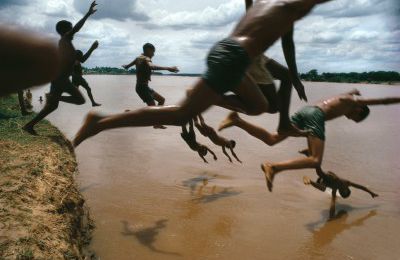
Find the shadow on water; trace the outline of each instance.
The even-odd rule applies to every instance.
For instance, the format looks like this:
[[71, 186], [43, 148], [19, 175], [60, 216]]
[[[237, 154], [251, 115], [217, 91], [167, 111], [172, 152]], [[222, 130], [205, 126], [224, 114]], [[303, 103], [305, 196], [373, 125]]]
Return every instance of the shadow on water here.
[[[377, 215], [376, 206], [356, 208], [346, 205], [338, 205], [338, 210], [334, 217], [329, 218], [329, 210], [323, 210], [321, 213], [322, 219], [316, 222], [310, 223], [306, 225], [307, 229], [312, 233], [312, 239], [307, 247], [310, 252], [309, 253], [310, 256], [318, 256], [322, 255], [323, 250], [333, 242], [338, 235], [347, 230], [349, 230], [355, 227], [359, 227], [364, 225], [366, 220], [373, 217]], [[364, 210], [369, 209], [370, 211], [366, 214], [350, 222], [348, 220], [349, 216], [349, 212], [360, 210]]]
[[123, 226], [123, 230], [122, 235], [127, 236], [132, 236], [136, 238], [140, 243], [141, 244], [146, 247], [153, 252], [162, 254], [178, 256], [182, 256], [181, 254], [173, 252], [170, 252], [158, 249], [154, 246], [154, 244], [158, 235], [162, 229], [166, 228], [166, 222], [169, 220], [163, 219], [162, 220], [156, 221], [152, 226], [144, 228], [134, 230], [131, 226], [127, 221], [122, 221]]
[[215, 175], [210, 177], [206, 176], [200, 176], [189, 179], [182, 182], [183, 187], [189, 187], [191, 195], [196, 197], [191, 200], [199, 203], [210, 203], [223, 198], [234, 196], [241, 194], [243, 192], [236, 191], [232, 188], [228, 187], [229, 188], [222, 188], [222, 190], [218, 190], [219, 188], [215, 185], [209, 188], [208, 187], [209, 182], [217, 178], [217, 175]]

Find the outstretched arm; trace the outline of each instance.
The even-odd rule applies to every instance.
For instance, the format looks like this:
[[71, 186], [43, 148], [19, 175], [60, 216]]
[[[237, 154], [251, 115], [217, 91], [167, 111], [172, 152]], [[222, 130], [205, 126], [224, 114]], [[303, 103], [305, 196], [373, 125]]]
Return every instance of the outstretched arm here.
[[136, 65], [137, 59], [134, 60], [130, 63], [126, 65], [122, 65], [122, 66], [124, 69], [128, 69], [133, 66]]
[[201, 158], [202, 158], [205, 163], [209, 163], [208, 162], [205, 158], [204, 156], [199, 153], [198, 153]]
[[84, 63], [90, 56], [94, 50], [98, 48], [99, 44], [98, 41], [95, 41], [90, 48], [83, 56], [81, 62], [82, 63]]
[[223, 147], [222, 145], [222, 150], [224, 155], [228, 157], [229, 161], [232, 163], [233, 162], [231, 158], [227, 152], [224, 145]]
[[306, 185], [310, 185], [319, 190], [323, 192], [326, 190], [326, 186], [323, 185], [315, 182], [311, 180], [311, 179], [306, 176], [304, 176], [303, 179], [303, 183]]
[[211, 154], [213, 155], [213, 159], [216, 160], [217, 160], [217, 156], [216, 155], [213, 151], [206, 146], [207, 151], [211, 153], [209, 154]]
[[387, 105], [400, 103], [400, 97], [389, 97], [391, 98], [386, 98], [368, 99], [356, 99], [355, 102], [360, 105]]
[[148, 62], [148, 64], [152, 71], [153, 70], [166, 70], [170, 72], [176, 73], [180, 71], [179, 70], [176, 66], [170, 67], [165, 67], [156, 65], [150, 62]]
[[235, 159], [239, 162], [242, 163], [242, 162], [237, 156], [233, 149], [234, 148], [230, 148], [230, 150]]
[[306, 95], [304, 86], [299, 78], [297, 68], [295, 50], [295, 46], [293, 38], [293, 34], [294, 30], [292, 26], [291, 30], [282, 37], [282, 46], [286, 62], [288, 66], [290, 73], [292, 83], [298, 94], [300, 99], [303, 100], [307, 101], [307, 97]]
[[374, 198], [379, 196], [379, 195], [373, 192], [364, 186], [357, 184], [358, 183], [349, 182], [349, 185], [353, 187], [364, 191], [368, 193]]
[[97, 6], [96, 1], [93, 1], [88, 11], [82, 19], [73, 27], [71, 31], [67, 33], [68, 36], [73, 37], [83, 26], [88, 18], [97, 11], [95, 7]]

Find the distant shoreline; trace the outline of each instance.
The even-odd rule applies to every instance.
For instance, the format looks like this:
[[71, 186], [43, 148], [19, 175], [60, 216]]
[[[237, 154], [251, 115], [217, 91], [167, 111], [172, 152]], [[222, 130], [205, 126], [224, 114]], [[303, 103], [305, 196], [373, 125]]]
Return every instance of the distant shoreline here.
[[[380, 82], [376, 81], [372, 82], [345, 82], [325, 81], [313, 81], [301, 80], [304, 82], [326, 83], [333, 83], [354, 84], [359, 84], [380, 85], [400, 86], [400, 80], [399, 82], [395, 81], [391, 82], [392, 81], [384, 81]], [[163, 76], [182, 77], [201, 77], [202, 74], [154, 74], [152, 76]], [[83, 75], [104, 75], [117, 76], [122, 75], [120, 76], [133, 75], [137, 75], [133, 73], [86, 73]]]

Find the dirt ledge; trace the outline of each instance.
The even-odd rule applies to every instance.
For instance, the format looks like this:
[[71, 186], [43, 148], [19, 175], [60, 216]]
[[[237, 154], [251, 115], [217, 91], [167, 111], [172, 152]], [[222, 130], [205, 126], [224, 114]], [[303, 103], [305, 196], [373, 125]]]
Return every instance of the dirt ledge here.
[[70, 143], [59, 130], [46, 121], [38, 125], [37, 129], [41, 136], [33, 137], [21, 130], [21, 126], [30, 119], [30, 116], [22, 117], [18, 115], [18, 104], [15, 96], [0, 99], [0, 259], [90, 259], [95, 257], [85, 249], [90, 241], [93, 225], [84, 202], [74, 178], [77, 173], [77, 165], [75, 155]]

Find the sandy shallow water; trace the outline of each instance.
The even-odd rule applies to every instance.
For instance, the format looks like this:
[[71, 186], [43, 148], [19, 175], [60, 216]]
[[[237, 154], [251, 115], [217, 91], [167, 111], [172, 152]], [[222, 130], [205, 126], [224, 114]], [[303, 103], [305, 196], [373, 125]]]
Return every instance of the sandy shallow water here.
[[[101, 259], [327, 259], [396, 259], [400, 254], [400, 176], [400, 106], [373, 107], [371, 115], [364, 123], [356, 124], [343, 118], [327, 123], [327, 138], [323, 168], [335, 172], [339, 175], [372, 188], [380, 197], [372, 200], [368, 194], [353, 189], [351, 198], [345, 200], [338, 198], [338, 219], [328, 221], [329, 193], [322, 193], [302, 184], [303, 174], [315, 178], [312, 170], [291, 171], [277, 177], [273, 194], [267, 191], [259, 166], [264, 160], [275, 161], [290, 159], [298, 156], [296, 152], [306, 146], [305, 138], [292, 138], [274, 147], [269, 147], [238, 129], [229, 129], [221, 134], [237, 141], [236, 152], [244, 164], [229, 163], [220, 150], [198, 134], [200, 141], [208, 144], [217, 153], [218, 161], [204, 164], [197, 154], [191, 151], [180, 138], [180, 128], [170, 127], [165, 130], [155, 130], [151, 128], [119, 129], [103, 133], [82, 144], [77, 150], [80, 173], [78, 179], [82, 191], [87, 200], [96, 224], [92, 246]], [[138, 108], [144, 105], [134, 91], [135, 76], [86, 76], [95, 97], [103, 105], [99, 110], [109, 113]], [[400, 87], [387, 86], [321, 83], [306, 83], [309, 98], [311, 102], [358, 87], [366, 97], [400, 95]], [[86, 112], [91, 109], [90, 104], [79, 106], [60, 104], [59, 109], [48, 118], [71, 139], [79, 127]], [[168, 104], [174, 104], [184, 96], [185, 90], [196, 78], [155, 76], [150, 86], [165, 96]], [[276, 129], [278, 115], [266, 115], [246, 118], [271, 130]], [[213, 108], [203, 115], [209, 124], [216, 127], [228, 112], [218, 108]], [[35, 108], [40, 108], [37, 98], [48, 90], [48, 86], [34, 90]], [[304, 105], [293, 93], [292, 112]]]

